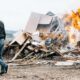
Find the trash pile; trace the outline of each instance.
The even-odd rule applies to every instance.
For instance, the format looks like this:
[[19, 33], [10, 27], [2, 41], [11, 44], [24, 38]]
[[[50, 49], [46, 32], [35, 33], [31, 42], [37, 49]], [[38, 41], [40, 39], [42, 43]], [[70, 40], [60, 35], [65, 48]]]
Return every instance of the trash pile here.
[[[80, 57], [80, 42], [78, 38], [78, 40], [74, 37], [76, 36], [73, 32], [71, 35], [71, 28], [73, 28], [80, 34], [80, 23], [79, 21], [79, 24], [75, 23], [77, 21], [73, 21], [75, 20], [73, 16], [73, 14], [77, 17], [77, 15], [79, 15], [78, 17], [80, 21], [80, 14], [80, 13], [78, 14], [73, 13], [72, 15], [68, 15], [63, 17], [63, 19], [61, 19], [53, 13], [51, 12], [46, 13], [48, 14], [44, 14], [32, 13], [27, 24], [27, 25], [23, 31], [19, 32], [17, 36], [9, 43], [7, 45], [5, 51], [7, 55], [7, 57], [11, 59], [13, 62], [16, 59], [26, 59], [28, 60], [33, 59], [31, 60], [38, 59], [54, 59], [58, 57], [60, 57], [59, 61], [61, 59], [67, 60], [65, 59], [79, 59]], [[73, 41], [74, 41], [77, 45], [74, 45]], [[80, 39], [80, 35], [78, 36]], [[71, 42], [71, 38], [73, 39]], [[74, 27], [70, 26], [73, 25]], [[78, 26], [78, 27], [75, 26], [79, 25]], [[71, 16], [73, 17], [68, 17]]]

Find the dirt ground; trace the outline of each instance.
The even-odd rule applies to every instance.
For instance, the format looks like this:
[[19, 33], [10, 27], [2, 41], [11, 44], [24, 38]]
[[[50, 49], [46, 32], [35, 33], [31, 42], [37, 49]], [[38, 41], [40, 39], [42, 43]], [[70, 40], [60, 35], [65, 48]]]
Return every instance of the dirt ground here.
[[1, 76], [0, 75], [0, 80], [80, 80], [80, 67], [77, 68], [73, 67], [64, 67], [66, 66], [62, 67], [63, 66], [59, 67], [60, 66], [57, 67], [52, 64], [31, 64], [33, 65], [28, 64], [18, 65], [14, 63], [10, 63], [9, 65], [8, 63], [9, 67], [8, 73]]

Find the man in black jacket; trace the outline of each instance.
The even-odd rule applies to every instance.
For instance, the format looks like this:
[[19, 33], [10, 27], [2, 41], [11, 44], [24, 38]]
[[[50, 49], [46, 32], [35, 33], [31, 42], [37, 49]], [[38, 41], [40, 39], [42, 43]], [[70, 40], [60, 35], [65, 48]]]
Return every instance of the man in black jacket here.
[[4, 48], [4, 41], [6, 37], [5, 28], [4, 29], [4, 24], [1, 20], [0, 23], [0, 60], [1, 70], [0, 74], [7, 73], [8, 65], [4, 63], [2, 56]]

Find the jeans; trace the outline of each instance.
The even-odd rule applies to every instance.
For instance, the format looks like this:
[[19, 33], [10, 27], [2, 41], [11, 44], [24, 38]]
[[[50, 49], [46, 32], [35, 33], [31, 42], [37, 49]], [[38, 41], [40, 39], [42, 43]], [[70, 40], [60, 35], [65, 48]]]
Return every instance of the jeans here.
[[8, 71], [6, 69], [8, 65], [7, 64], [6, 65], [4, 61], [0, 59], [1, 71], [2, 72], [4, 73]]
[[1, 68], [1, 72], [5, 72], [5, 70], [7, 66], [8, 65], [4, 63], [6, 62], [4, 62], [2, 56], [4, 48], [4, 39], [0, 39], [0, 62]]
[[0, 39], [0, 59], [4, 60], [3, 59], [2, 56], [4, 48], [4, 39]]

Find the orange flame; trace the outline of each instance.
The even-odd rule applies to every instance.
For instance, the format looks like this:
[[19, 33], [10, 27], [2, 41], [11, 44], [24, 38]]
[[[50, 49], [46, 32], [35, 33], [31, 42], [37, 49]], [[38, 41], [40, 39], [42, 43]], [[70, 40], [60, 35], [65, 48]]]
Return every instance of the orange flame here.
[[70, 14], [65, 18], [68, 19], [64, 22], [68, 22], [72, 23], [68, 25], [67, 24], [66, 29], [68, 33], [68, 38], [70, 43], [72, 44], [76, 44], [79, 38], [78, 39], [79, 35], [76, 33], [80, 33], [80, 10], [79, 8], [76, 12], [72, 11], [72, 14]]

